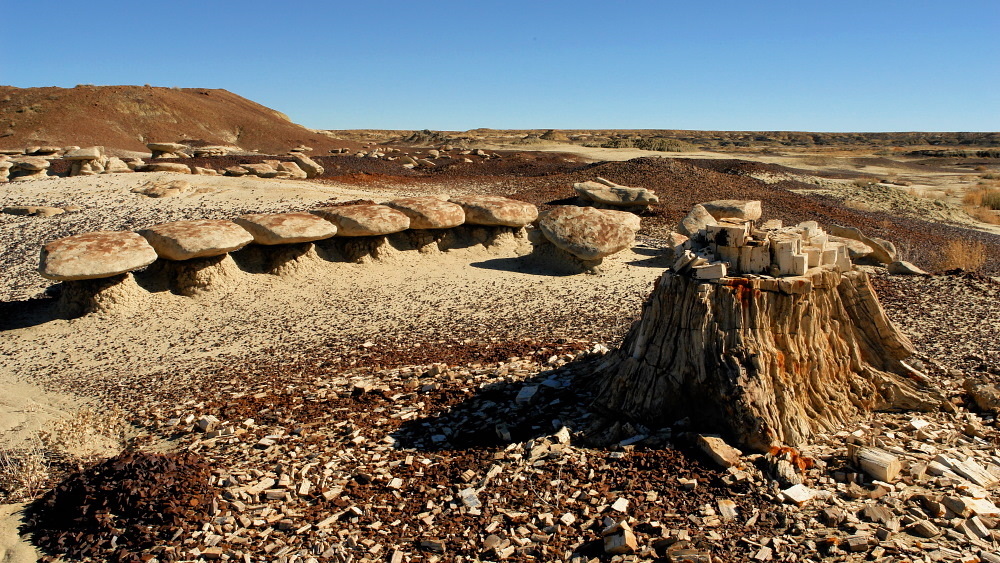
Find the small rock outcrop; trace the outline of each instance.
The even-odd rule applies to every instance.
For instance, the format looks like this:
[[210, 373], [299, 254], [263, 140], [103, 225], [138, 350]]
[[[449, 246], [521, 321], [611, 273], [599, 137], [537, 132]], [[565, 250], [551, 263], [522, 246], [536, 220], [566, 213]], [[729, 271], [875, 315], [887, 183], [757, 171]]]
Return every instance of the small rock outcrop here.
[[186, 158], [191, 156], [186, 145], [178, 143], [161, 143], [155, 142], [146, 144], [147, 148], [151, 151], [153, 159], [162, 158]]

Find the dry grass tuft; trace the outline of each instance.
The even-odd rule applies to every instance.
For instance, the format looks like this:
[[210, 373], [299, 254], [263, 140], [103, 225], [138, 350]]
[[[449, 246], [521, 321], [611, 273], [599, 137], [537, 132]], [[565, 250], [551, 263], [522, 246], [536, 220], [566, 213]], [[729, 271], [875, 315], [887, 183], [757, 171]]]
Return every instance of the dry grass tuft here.
[[938, 268], [942, 270], [961, 269], [965, 271], [978, 271], [986, 263], [986, 246], [980, 241], [951, 240], [943, 247], [938, 256]]
[[29, 501], [35, 498], [44, 491], [51, 475], [49, 461], [45, 453], [45, 449], [40, 439], [36, 437], [30, 445], [19, 448], [0, 450], [0, 497], [5, 502], [18, 502]]

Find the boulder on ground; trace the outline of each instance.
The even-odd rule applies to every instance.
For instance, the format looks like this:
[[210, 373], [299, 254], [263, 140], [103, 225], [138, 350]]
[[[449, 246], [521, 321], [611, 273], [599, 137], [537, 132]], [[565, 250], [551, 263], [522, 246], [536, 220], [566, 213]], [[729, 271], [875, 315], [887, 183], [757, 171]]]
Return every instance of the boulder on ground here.
[[762, 213], [761, 201], [757, 200], [716, 200], [701, 204], [709, 214], [717, 220], [728, 218], [757, 221], [761, 217]]
[[66, 160], [96, 160], [101, 159], [104, 155], [104, 147], [100, 146], [92, 146], [90, 147], [79, 148], [67, 152], [61, 157]]
[[212, 168], [192, 166], [192, 173], [196, 175], [216, 176], [220, 174], [218, 171]]
[[256, 214], [243, 215], [233, 220], [250, 233], [257, 244], [268, 245], [289, 244], [307, 242], [329, 238], [337, 233], [336, 225], [312, 213], [304, 212], [300, 213]]
[[574, 189], [582, 199], [595, 203], [617, 207], [644, 207], [658, 202], [658, 198], [653, 191], [643, 188], [637, 188], [622, 186], [603, 178], [598, 177], [595, 181], [589, 181], [573, 184]]
[[302, 170], [306, 172], [308, 178], [314, 178], [323, 174], [325, 170], [324, 168], [309, 157], [300, 153], [298, 153], [293, 156], [295, 162]]
[[171, 181], [153, 181], [132, 189], [131, 193], [137, 193], [154, 198], [172, 197], [191, 190], [191, 183], [185, 180], [175, 180]]
[[65, 209], [57, 207], [43, 206], [16, 206], [6, 206], [2, 210], [3, 214], [29, 216], [49, 217], [64, 213]]
[[277, 166], [278, 172], [285, 172], [289, 174], [291, 178], [298, 179], [304, 179], [308, 178], [308, 174], [295, 162], [280, 162]]
[[928, 275], [928, 273], [908, 261], [896, 261], [889, 264], [887, 267], [889, 273], [897, 275]]
[[228, 167], [224, 170], [224, 174], [228, 176], [241, 177], [247, 175], [248, 171], [241, 166], [236, 165]]
[[410, 229], [442, 229], [455, 227], [461, 225], [465, 222], [465, 212], [460, 205], [430, 196], [403, 198], [390, 201], [383, 204], [400, 211], [410, 218]]
[[247, 230], [228, 220], [190, 220], [159, 224], [139, 232], [156, 251], [159, 256], [171, 260], [186, 260], [194, 258], [217, 256], [239, 249], [253, 241], [253, 237]]
[[710, 226], [714, 226], [718, 224], [716, 220], [707, 210], [702, 204], [696, 204], [685, 218], [679, 223], [677, 231], [682, 234], [689, 237], [693, 237], [703, 230]]
[[48, 279], [65, 281], [103, 278], [113, 276], [148, 266], [156, 260], [157, 254], [147, 241], [140, 235], [130, 232], [92, 232], [62, 238], [45, 244], [41, 251], [38, 273]]
[[470, 195], [453, 197], [448, 200], [461, 206], [465, 212], [465, 223], [474, 225], [523, 227], [538, 219], [538, 210], [533, 204], [498, 196], [478, 196]]
[[338, 207], [331, 207], [312, 210], [313, 213], [336, 225], [338, 236], [368, 236], [385, 235], [403, 231], [409, 228], [410, 220], [408, 216], [400, 211], [384, 205], [370, 204], [361, 204]]
[[248, 163], [239, 165], [246, 170], [248, 174], [255, 175], [262, 178], [272, 178], [277, 176], [278, 172], [276, 169], [269, 164], [263, 163]]
[[143, 170], [149, 172], [168, 172], [190, 174], [191, 170], [190, 166], [179, 163], [153, 162], [144, 166]]
[[598, 260], [630, 247], [634, 243], [635, 233], [629, 220], [589, 207], [561, 206], [541, 214], [538, 226], [546, 238], [556, 246], [582, 260]]
[[131, 173], [133, 171], [125, 161], [117, 157], [109, 157], [105, 166], [104, 173]]

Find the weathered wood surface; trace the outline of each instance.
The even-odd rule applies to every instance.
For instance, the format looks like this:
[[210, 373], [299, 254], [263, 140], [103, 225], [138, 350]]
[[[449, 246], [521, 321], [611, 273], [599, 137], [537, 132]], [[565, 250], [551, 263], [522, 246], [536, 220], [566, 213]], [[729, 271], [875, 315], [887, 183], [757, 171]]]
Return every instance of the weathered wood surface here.
[[805, 290], [767, 280], [732, 279], [707, 284], [667, 271], [644, 306], [641, 320], [633, 326], [619, 349], [611, 353], [598, 369], [598, 405], [650, 426], [664, 426], [686, 417], [700, 428], [720, 432], [741, 444], [762, 451], [777, 443], [799, 445], [815, 432], [833, 430], [862, 411], [897, 409], [931, 410], [940, 407], [940, 393], [921, 382], [910, 379], [900, 361], [914, 353], [913, 345], [890, 323], [864, 272], [854, 271], [843, 274], [828, 270], [814, 270]]

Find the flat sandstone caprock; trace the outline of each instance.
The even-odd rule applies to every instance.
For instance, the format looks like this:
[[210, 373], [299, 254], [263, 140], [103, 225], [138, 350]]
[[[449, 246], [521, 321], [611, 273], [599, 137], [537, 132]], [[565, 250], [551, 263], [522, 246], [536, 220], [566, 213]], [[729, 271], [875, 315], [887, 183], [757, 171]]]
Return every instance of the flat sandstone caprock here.
[[457, 204], [431, 196], [417, 197], [402, 198], [390, 201], [383, 204], [402, 212], [410, 218], [410, 229], [443, 229], [456, 227], [462, 225], [465, 221], [465, 212], [462, 207]]
[[459, 205], [464, 209], [466, 216], [466, 223], [475, 225], [521, 227], [528, 225], [538, 218], [538, 210], [533, 204], [508, 198], [496, 196], [459, 196], [450, 198], [450, 201]]
[[242, 215], [233, 221], [251, 233], [256, 244], [268, 245], [291, 244], [320, 240], [332, 237], [337, 233], [337, 226], [312, 213], [303, 212], [299, 213], [257, 214]]
[[145, 267], [157, 260], [157, 254], [153, 248], [142, 236], [131, 232], [103, 232], [78, 234], [56, 240], [43, 245], [38, 272], [47, 279], [65, 281], [94, 279], [110, 277]]
[[172, 260], [188, 260], [193, 258], [217, 256], [239, 249], [253, 241], [253, 237], [247, 230], [229, 220], [189, 220], [160, 224], [138, 232], [150, 243], [160, 257]]
[[320, 217], [335, 224], [338, 230], [336, 235], [341, 237], [370, 236], [386, 235], [407, 230], [410, 226], [410, 219], [402, 212], [384, 205], [372, 204], [362, 204], [337, 207], [320, 208], [310, 211]]

